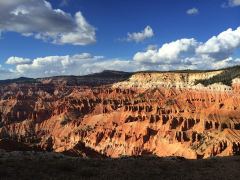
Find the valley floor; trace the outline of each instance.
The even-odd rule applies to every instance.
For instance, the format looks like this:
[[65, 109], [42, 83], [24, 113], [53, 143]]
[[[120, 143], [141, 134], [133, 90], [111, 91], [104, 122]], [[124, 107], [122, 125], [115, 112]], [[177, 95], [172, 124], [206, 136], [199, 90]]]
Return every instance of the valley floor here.
[[174, 179], [178, 180], [185, 179], [193, 180], [212, 179], [216, 180], [219, 179], [225, 180], [232, 179], [239, 179], [240, 175], [240, 156], [218, 158], [214, 158], [202, 160], [187, 160], [183, 158], [171, 157], [166, 158], [150, 157], [142, 157], [132, 158], [134, 157], [115, 159], [86, 159], [74, 157], [69, 157], [54, 153], [34, 152], [9, 152], [11, 153], [1, 152], [0, 155], [0, 179], [8, 180], [27, 179], [51, 180], [60, 179], [64, 180], [79, 179], [142, 179], [146, 180], [159, 179]]

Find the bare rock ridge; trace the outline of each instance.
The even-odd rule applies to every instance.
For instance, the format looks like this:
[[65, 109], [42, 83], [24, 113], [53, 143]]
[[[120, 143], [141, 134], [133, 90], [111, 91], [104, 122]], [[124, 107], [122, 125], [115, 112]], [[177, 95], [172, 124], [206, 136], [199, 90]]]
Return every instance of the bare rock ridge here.
[[130, 73], [115, 71], [107, 71], [85, 76], [64, 76], [34, 79], [28, 78], [21, 78], [14, 80], [8, 80], [0, 81], [0, 139], [4, 140], [0, 148], [8, 147], [7, 141], [22, 143], [25, 147], [57, 152], [70, 153], [74, 155], [96, 157], [110, 157], [133, 156], [152, 154], [159, 156], [180, 156], [195, 159], [216, 156], [240, 155], [240, 66], [230, 68], [212, 71], [188, 71], [162, 72], [142, 72]]

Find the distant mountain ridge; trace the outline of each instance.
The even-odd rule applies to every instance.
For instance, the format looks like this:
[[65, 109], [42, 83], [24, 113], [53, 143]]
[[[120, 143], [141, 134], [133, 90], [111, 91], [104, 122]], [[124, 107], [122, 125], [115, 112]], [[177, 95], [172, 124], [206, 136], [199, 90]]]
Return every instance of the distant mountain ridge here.
[[197, 78], [195, 84], [199, 83], [204, 85], [205, 86], [210, 85], [216, 83], [222, 83], [226, 85], [230, 86], [233, 79], [237, 77], [240, 77], [240, 66], [232, 66], [234, 67], [222, 68], [224, 69], [210, 70], [186, 70], [164, 71], [147, 71], [129, 72], [109, 70], [105, 70], [101, 72], [80, 76], [68, 75], [39, 78], [34, 78], [22, 77], [14, 79], [0, 80], [0, 85], [15, 83], [17, 84], [32, 83], [41, 83], [48, 80], [49, 82], [50, 83], [63, 82], [67, 85], [77, 85], [96, 86], [104, 84], [111, 84], [120, 81], [126, 80], [135, 74], [144, 74], [148, 73], [150, 74], [155, 73], [163, 74], [167, 73], [186, 74], [203, 73], [207, 73], [212, 72], [221, 71], [221, 73], [215, 76], [209, 78], [198, 80]]

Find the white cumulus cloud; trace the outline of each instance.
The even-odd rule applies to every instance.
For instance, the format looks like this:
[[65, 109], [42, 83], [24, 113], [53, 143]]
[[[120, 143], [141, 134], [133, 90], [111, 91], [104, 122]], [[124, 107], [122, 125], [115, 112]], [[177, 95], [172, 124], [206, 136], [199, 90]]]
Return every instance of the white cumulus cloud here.
[[223, 68], [229, 66], [240, 65], [240, 58], [234, 58], [235, 53], [240, 47], [240, 27], [234, 30], [230, 29], [210, 38], [205, 42], [200, 42], [193, 38], [189, 39], [185, 38], [166, 43], [161, 46], [151, 45], [147, 47], [144, 51], [138, 52], [134, 55], [132, 59], [109, 59], [102, 56], [96, 56], [88, 53], [84, 53], [73, 55], [40, 57], [33, 59], [29, 59], [21, 57], [10, 57], [5, 63], [14, 65], [12, 69], [7, 69], [0, 65], [0, 79], [5, 79], [23, 76], [28, 77], [44, 77], [60, 75], [82, 75], [99, 72], [106, 70], [134, 71], [151, 70], [168, 70], [191, 69], [214, 69]]
[[24, 64], [28, 64], [32, 61], [30, 59], [26, 58], [24, 58], [12, 56], [13, 57], [9, 57], [6, 62], [6, 64], [15, 65]]
[[77, 12], [74, 16], [59, 9], [53, 9], [52, 5], [48, 1], [44, 0], [8, 0], [6, 1], [0, 1], [0, 32], [8, 31], [12, 32], [16, 32], [21, 34], [25, 36], [32, 36], [38, 39], [51, 42], [53, 43], [62, 44], [85, 45], [90, 44], [95, 42], [96, 40], [95, 28], [87, 22], [81, 12]]
[[198, 43], [197, 43], [195, 39], [181, 39], [168, 43], [164, 44], [161, 48], [157, 49], [148, 49], [147, 51], [143, 52], [139, 52], [134, 55], [133, 59], [136, 61], [138, 61], [148, 63], [165, 64], [176, 63], [180, 63], [180, 58], [184, 55], [190, 55], [190, 53], [194, 53], [194, 50]]
[[240, 27], [239, 27], [235, 30], [231, 29], [231, 28], [219, 34], [218, 36], [214, 36], [208, 40], [208, 41], [201, 45], [196, 49], [196, 52], [200, 54], [206, 54], [212, 57], [217, 59], [220, 58], [226, 58], [230, 56], [236, 49], [240, 47]]
[[128, 36], [126, 40], [129, 41], [141, 42], [145, 40], [146, 39], [153, 37], [154, 35], [153, 29], [149, 26], [147, 26], [140, 32], [138, 32], [128, 33]]
[[[92, 73], [100, 72], [104, 70], [110, 70], [131, 71], [144, 70], [144, 66], [138, 62], [134, 62], [130, 60], [110, 59], [105, 58], [102, 56], [94, 56], [88, 53], [83, 53], [81, 54], [61, 56], [52, 56], [42, 57], [36, 58], [32, 60], [27, 64], [15, 64], [15, 69], [12, 70], [12, 78], [24, 76], [25, 77], [31, 77], [36, 78], [41, 77], [45, 77], [61, 75], [84, 75]], [[0, 74], [0, 79], [6, 79], [6, 74]], [[26, 59], [24, 58], [16, 57], [14, 59]]]
[[204, 43], [198, 41], [194, 39], [181, 39], [168, 43], [163, 44], [159, 49], [148, 49], [142, 52], [138, 52], [134, 55], [133, 60], [144, 64], [161, 65], [165, 66], [167, 65], [176, 69], [176, 68], [181, 67], [195, 69], [203, 69], [220, 68], [228, 66], [239, 65], [239, 60], [232, 57], [235, 51], [240, 48], [240, 26], [236, 30], [230, 29], [223, 32], [216, 36], [212, 37]]

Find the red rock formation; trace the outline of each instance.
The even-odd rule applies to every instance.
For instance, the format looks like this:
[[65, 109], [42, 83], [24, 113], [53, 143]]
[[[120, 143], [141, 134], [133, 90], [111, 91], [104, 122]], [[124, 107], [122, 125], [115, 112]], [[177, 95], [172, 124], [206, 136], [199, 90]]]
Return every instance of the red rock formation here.
[[212, 71], [214, 72], [188, 73], [184, 72], [174, 73], [137, 73], [125, 81], [120, 72], [114, 80], [105, 77], [100, 78], [101, 85], [94, 86], [84, 83], [88, 80], [82, 78], [80, 83], [69, 78], [40, 79], [36, 82], [32, 83], [5, 84], [0, 86], [0, 138], [14, 140], [42, 150], [61, 152], [73, 152], [77, 154], [90, 152], [98, 153], [110, 157], [131, 156], [147, 154], [154, 154], [158, 156], [182, 156], [188, 158], [206, 158], [212, 156], [224, 156], [240, 154], [240, 97], [239, 93], [240, 82], [237, 78], [233, 80], [232, 87], [215, 82], [207, 87], [193, 84], [195, 80], [203, 80], [218, 76], [223, 71]]

